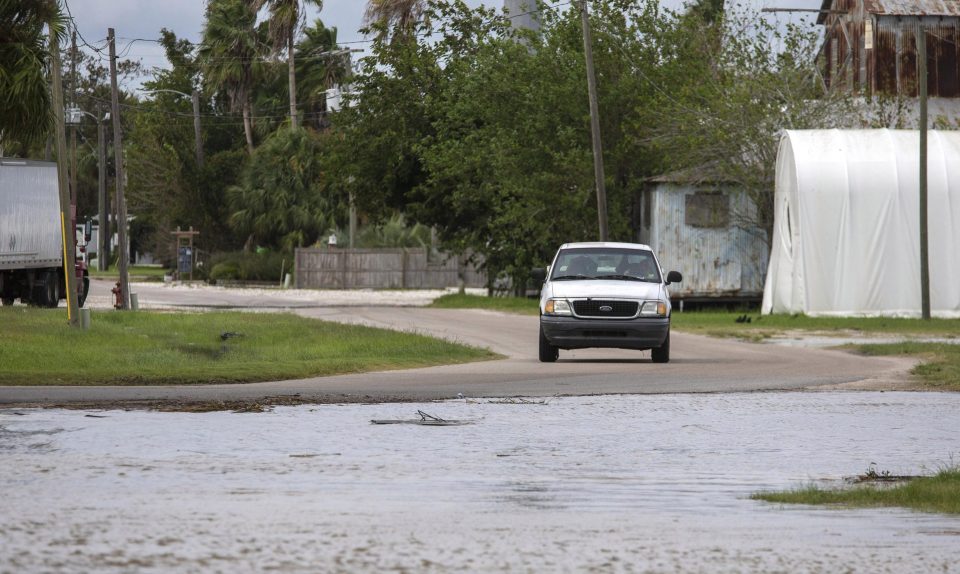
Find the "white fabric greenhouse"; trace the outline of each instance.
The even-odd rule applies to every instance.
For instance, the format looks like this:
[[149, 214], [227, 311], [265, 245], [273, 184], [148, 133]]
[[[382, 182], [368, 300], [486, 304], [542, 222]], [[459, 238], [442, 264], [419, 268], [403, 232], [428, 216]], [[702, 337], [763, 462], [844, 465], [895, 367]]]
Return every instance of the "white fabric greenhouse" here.
[[[777, 160], [772, 248], [762, 303], [762, 313], [803, 313], [811, 315], [919, 316], [921, 308], [919, 214], [918, 131], [885, 130], [815, 130], [789, 131], [782, 137]], [[928, 231], [931, 311], [935, 317], [960, 317], [960, 131], [929, 131], [928, 144]]]

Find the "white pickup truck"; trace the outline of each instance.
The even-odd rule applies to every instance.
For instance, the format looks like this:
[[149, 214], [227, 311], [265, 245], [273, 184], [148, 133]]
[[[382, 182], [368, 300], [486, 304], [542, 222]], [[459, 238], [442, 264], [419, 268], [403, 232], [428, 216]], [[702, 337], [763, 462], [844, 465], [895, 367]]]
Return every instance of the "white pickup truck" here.
[[669, 362], [671, 304], [667, 286], [682, 281], [682, 275], [675, 270], [663, 275], [659, 262], [649, 246], [630, 243], [596, 242], [564, 244], [560, 247], [550, 267], [541, 292], [540, 307], [539, 361], [554, 362], [559, 358], [559, 350], [599, 347], [650, 350], [653, 363]]

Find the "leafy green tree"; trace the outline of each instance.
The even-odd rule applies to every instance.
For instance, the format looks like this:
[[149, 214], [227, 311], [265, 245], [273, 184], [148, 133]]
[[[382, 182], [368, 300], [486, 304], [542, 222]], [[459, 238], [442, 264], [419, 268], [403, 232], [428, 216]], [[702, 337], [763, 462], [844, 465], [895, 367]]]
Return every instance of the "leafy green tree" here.
[[13, 141], [28, 143], [43, 136], [51, 122], [51, 105], [46, 71], [49, 65], [49, 58], [45, 26], [52, 26], [58, 37], [63, 36], [62, 15], [58, 3], [47, 0], [0, 0], [0, 149], [6, 143]]
[[259, 66], [258, 59], [261, 53], [256, 27], [256, 12], [246, 0], [212, 0], [208, 3], [202, 43], [198, 55], [203, 71], [205, 83], [208, 89], [215, 92], [223, 90], [229, 101], [231, 111], [241, 110], [248, 152], [252, 154], [254, 149], [252, 98], [253, 86]]

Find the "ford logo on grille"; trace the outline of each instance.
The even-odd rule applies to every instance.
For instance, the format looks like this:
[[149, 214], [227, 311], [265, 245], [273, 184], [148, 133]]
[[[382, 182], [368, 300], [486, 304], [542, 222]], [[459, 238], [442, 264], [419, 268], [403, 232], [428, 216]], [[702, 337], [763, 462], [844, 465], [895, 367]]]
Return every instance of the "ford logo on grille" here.
[[613, 309], [613, 307], [608, 305], [604, 305], [599, 307], [599, 310], [603, 312], [611, 312]]

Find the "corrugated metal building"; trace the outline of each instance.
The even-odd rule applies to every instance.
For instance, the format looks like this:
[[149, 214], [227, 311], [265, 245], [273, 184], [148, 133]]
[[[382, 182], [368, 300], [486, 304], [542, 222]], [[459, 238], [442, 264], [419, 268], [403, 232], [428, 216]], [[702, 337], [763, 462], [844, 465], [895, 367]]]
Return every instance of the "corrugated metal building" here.
[[824, 44], [821, 52], [825, 71], [824, 78], [829, 87], [868, 95], [883, 94], [911, 97], [918, 97], [917, 38], [926, 37], [929, 97], [960, 98], [960, 0], [823, 0], [818, 22], [826, 27]]
[[759, 301], [762, 297], [768, 260], [768, 248], [763, 230], [754, 224], [755, 207], [748, 197], [730, 186], [700, 181], [682, 174], [670, 174], [651, 179], [640, 197], [635, 225], [639, 232], [638, 242], [650, 245], [657, 254], [664, 271], [677, 270], [685, 276], [682, 283], [670, 287], [672, 298], [693, 302], [716, 301]]

